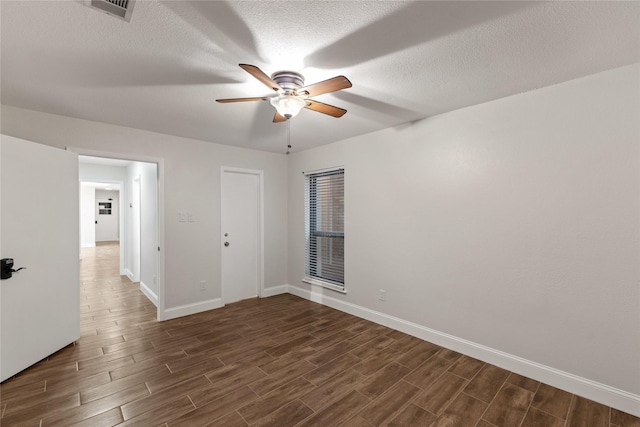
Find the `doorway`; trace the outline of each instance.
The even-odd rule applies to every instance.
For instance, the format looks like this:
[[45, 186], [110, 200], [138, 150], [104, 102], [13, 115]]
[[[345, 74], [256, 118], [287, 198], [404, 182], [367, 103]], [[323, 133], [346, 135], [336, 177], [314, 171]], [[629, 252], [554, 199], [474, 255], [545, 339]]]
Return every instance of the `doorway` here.
[[262, 295], [263, 285], [263, 172], [258, 170], [250, 170], [226, 167], [222, 167], [221, 174], [221, 206], [222, 258], [222, 299], [225, 304]]
[[[78, 152], [80, 161], [79, 173], [81, 181], [90, 180], [97, 182], [121, 182], [120, 198], [117, 202], [119, 213], [119, 243], [120, 275], [126, 275], [133, 283], [139, 283], [140, 290], [157, 308], [157, 319], [162, 321], [163, 305], [163, 295], [162, 280], [163, 262], [160, 252], [162, 239], [161, 230], [160, 200], [161, 192], [161, 160], [136, 158], [132, 159], [119, 158], [110, 153], [100, 153], [79, 149], [68, 149]], [[109, 201], [97, 196], [95, 201], [98, 211], [95, 219], [104, 221], [104, 216], [99, 215], [101, 209], [107, 217], [109, 207], [116, 210], [116, 200]]]
[[[118, 241], [122, 247], [126, 248], [127, 241], [126, 230], [127, 222], [125, 216], [125, 201], [127, 194], [126, 186], [127, 178], [127, 168], [132, 162], [128, 160], [114, 159], [83, 155], [79, 155], [80, 202], [81, 206], [80, 219], [81, 248], [95, 247], [96, 242], [113, 241]], [[123, 248], [120, 252], [119, 270], [121, 275], [129, 275], [126, 270], [127, 262], [125, 250]], [[113, 224], [117, 216], [117, 235], [113, 235]], [[99, 203], [106, 203], [111, 202], [111, 210], [104, 205], [100, 206]], [[103, 226], [107, 226], [109, 230], [105, 232]]]

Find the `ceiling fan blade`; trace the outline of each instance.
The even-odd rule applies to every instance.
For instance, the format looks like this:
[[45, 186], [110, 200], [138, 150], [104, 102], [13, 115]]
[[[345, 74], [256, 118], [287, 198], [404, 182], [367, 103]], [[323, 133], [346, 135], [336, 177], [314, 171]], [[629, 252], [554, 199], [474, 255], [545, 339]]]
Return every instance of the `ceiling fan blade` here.
[[344, 115], [347, 111], [347, 110], [327, 104], [316, 101], [310, 99], [306, 99], [307, 104], [305, 108], [325, 114], [338, 118]]
[[286, 122], [287, 119], [283, 116], [277, 112], [276, 112], [274, 116], [273, 123]]
[[344, 89], [352, 87], [351, 82], [344, 76], [338, 76], [333, 78], [310, 85], [299, 89], [297, 94], [301, 94], [303, 92], [307, 92], [310, 97], [316, 96], [321, 94], [333, 92]]
[[217, 99], [216, 102], [223, 103], [243, 102], [256, 101], [266, 100], [269, 98], [259, 97], [252, 97], [250, 98], [241, 98], [221, 99]]
[[279, 85], [260, 69], [256, 66], [247, 64], [239, 64], [239, 66], [249, 73], [258, 80], [276, 92], [282, 88]]

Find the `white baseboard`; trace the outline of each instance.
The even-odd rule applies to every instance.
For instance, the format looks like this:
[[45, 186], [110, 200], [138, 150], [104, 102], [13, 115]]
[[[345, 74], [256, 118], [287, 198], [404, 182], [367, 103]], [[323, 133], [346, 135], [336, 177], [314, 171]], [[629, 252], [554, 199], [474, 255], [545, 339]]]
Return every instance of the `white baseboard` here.
[[158, 305], [158, 299], [157, 294], [150, 289], [144, 282], [140, 281], [140, 289], [143, 294], [157, 307]]
[[124, 275], [126, 275], [129, 279], [130, 280], [135, 283], [140, 281], [139, 278], [136, 278], [132, 271], [127, 268], [125, 268], [124, 271]]
[[[161, 320], [168, 320], [201, 312], [223, 307], [225, 305], [221, 298], [204, 301], [165, 309]], [[263, 289], [261, 297], [269, 297], [289, 292], [289, 285], [279, 285], [281, 286], [272, 287]], [[140, 287], [141, 291], [157, 306], [158, 302], [157, 295], [151, 291], [148, 287], [141, 282]]]
[[282, 294], [290, 292], [289, 291], [289, 285], [281, 285], [279, 286], [271, 287], [263, 289], [261, 293], [261, 297], [264, 298]]
[[306, 290], [296, 286], [288, 285], [288, 292], [305, 299], [322, 304], [353, 315], [394, 329], [508, 370], [592, 400], [636, 416], [640, 416], [640, 396], [566, 372], [516, 356], [463, 339], [414, 323], [370, 309], [343, 301], [315, 292]]
[[175, 307], [165, 309], [161, 320], [168, 320], [201, 312], [219, 308], [225, 306], [221, 298], [217, 298], [209, 300]]
[[95, 243], [82, 243], [81, 247], [84, 248], [96, 247]]

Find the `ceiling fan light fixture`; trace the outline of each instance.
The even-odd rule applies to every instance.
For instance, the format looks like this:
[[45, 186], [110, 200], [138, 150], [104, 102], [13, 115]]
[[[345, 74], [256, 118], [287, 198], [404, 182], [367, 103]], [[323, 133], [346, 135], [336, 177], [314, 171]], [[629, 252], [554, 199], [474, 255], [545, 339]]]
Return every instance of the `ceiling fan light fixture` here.
[[295, 95], [290, 95], [282, 94], [277, 96], [270, 99], [270, 103], [275, 107], [279, 114], [288, 119], [292, 118], [298, 114], [302, 108], [304, 108], [306, 104], [305, 100]]

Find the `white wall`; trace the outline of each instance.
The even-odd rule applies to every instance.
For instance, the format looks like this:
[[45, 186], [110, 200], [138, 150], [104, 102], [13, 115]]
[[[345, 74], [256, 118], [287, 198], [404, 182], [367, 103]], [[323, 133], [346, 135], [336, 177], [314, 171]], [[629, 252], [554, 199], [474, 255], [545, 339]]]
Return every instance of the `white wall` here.
[[[133, 196], [135, 192], [133, 187], [139, 184], [133, 180], [140, 177], [140, 184], [141, 196], [139, 209], [140, 217], [139, 229], [135, 229], [136, 221], [131, 222], [132, 227], [130, 231], [132, 243], [136, 240], [133, 236], [137, 233], [139, 238], [139, 263], [141, 287], [145, 287], [153, 294], [149, 296], [153, 302], [157, 298], [158, 290], [156, 279], [156, 272], [158, 267], [157, 258], [158, 239], [157, 234], [158, 221], [157, 216], [157, 165], [152, 163], [132, 162], [127, 169], [127, 186], [132, 189], [129, 194]], [[126, 210], [131, 213], [137, 212], [135, 206], [131, 207], [127, 204]], [[131, 198], [128, 202], [135, 202]]]
[[141, 208], [140, 204], [141, 196], [140, 176], [133, 174], [131, 168], [128, 168], [128, 176], [126, 185], [128, 196], [125, 203], [125, 209], [126, 225], [125, 234], [127, 242], [126, 271], [127, 275], [132, 282], [140, 282], [140, 269], [141, 237], [140, 233], [141, 225]]
[[[393, 317], [412, 323], [447, 343], [458, 343], [460, 348], [477, 348], [477, 355], [499, 356], [536, 371], [537, 363], [569, 374], [597, 383], [594, 387], [627, 398], [637, 412], [640, 387], [639, 205], [640, 73], [638, 64], [491, 102], [291, 155], [289, 169], [289, 280], [298, 294], [317, 293], [316, 300], [331, 300], [334, 305], [388, 319]], [[345, 166], [345, 269], [347, 296], [302, 283], [304, 258], [304, 192], [302, 171], [338, 166]], [[386, 289], [386, 301], [377, 300], [379, 289]]]
[[[2, 133], [58, 147], [78, 147], [91, 150], [164, 159], [164, 202], [162, 207], [165, 217], [164, 229], [165, 245], [161, 254], [164, 258], [165, 306], [167, 310], [175, 308], [174, 314], [211, 308], [221, 296], [220, 281], [221, 246], [220, 225], [220, 169], [222, 165], [264, 171], [265, 189], [265, 261], [264, 268], [265, 288], [285, 285], [287, 281], [287, 156], [211, 143], [43, 113], [2, 105]], [[191, 212], [196, 222], [178, 223], [178, 212]], [[206, 280], [208, 288], [205, 292], [199, 290], [201, 280]]]
[[[122, 166], [100, 165], [95, 164], [79, 163], [79, 176], [81, 181], [104, 182], [115, 182], [124, 181], [126, 178], [126, 168]], [[5, 130], [4, 123], [3, 124], [3, 131]]]
[[95, 247], [95, 189], [93, 186], [81, 185], [80, 188], [81, 193], [80, 196], [80, 225], [81, 247]]

